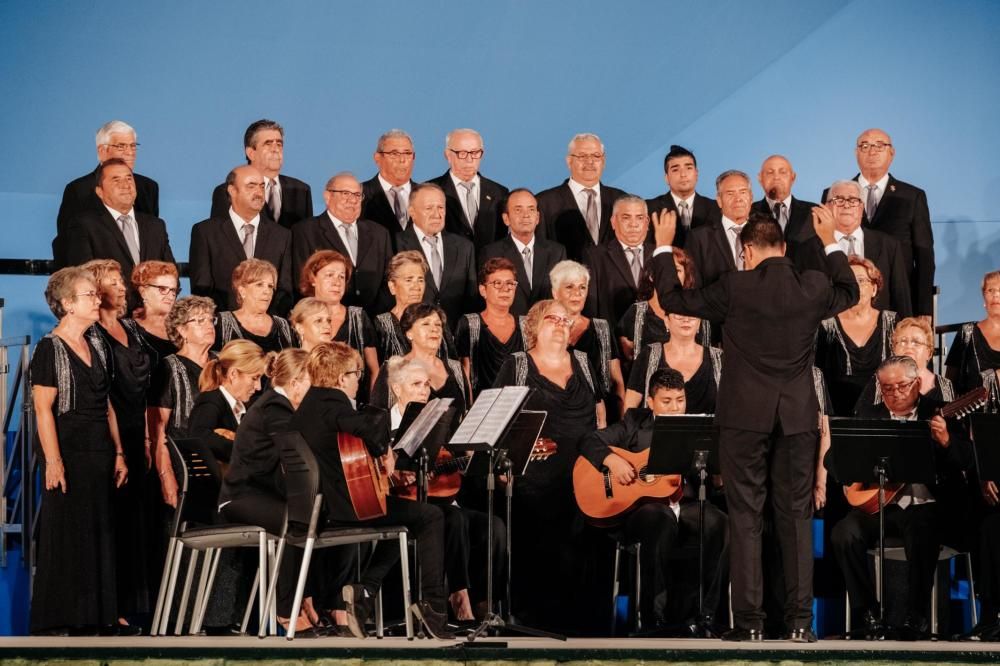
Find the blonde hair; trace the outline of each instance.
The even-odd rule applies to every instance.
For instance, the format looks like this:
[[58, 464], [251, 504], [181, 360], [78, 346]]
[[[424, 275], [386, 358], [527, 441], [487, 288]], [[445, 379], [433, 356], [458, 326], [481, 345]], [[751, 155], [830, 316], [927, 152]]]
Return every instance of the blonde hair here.
[[[103, 306], [106, 290], [102, 287], [101, 282], [110, 275], [117, 273], [124, 283], [120, 262], [112, 259], [95, 259], [82, 264], [81, 267], [89, 271], [93, 275], [98, 294], [101, 298]], [[124, 314], [128, 304], [123, 303], [117, 314], [120, 316]]]
[[892, 335], [894, 341], [896, 337], [904, 328], [915, 328], [921, 331], [926, 342], [933, 351], [934, 345], [934, 336], [932, 328], [925, 320], [915, 317], [907, 317], [897, 322]]
[[306, 297], [298, 302], [292, 310], [289, 316], [289, 320], [293, 325], [302, 325], [309, 316], [321, 311], [328, 311], [328, 307], [324, 301], [314, 297]]
[[282, 387], [286, 386], [292, 381], [307, 371], [307, 364], [310, 353], [300, 348], [287, 348], [278, 353], [269, 355], [265, 373], [271, 380], [273, 386]]
[[233, 271], [231, 278], [232, 288], [238, 307], [242, 307], [242, 298], [237, 287], [250, 285], [264, 277], [271, 277], [276, 290], [277, 284], [277, 270], [271, 262], [255, 258], [250, 258], [241, 262]]
[[421, 251], [414, 250], [400, 251], [392, 257], [388, 264], [386, 272], [386, 281], [395, 280], [403, 266], [411, 264], [418, 265], [425, 274], [428, 269], [428, 265], [424, 256]]
[[306, 365], [313, 386], [328, 388], [338, 388], [341, 378], [345, 373], [355, 371], [361, 368], [361, 357], [358, 352], [348, 345], [340, 342], [320, 343], [311, 351]]
[[199, 390], [203, 392], [215, 390], [222, 385], [229, 370], [233, 368], [245, 374], [255, 375], [264, 374], [270, 359], [256, 343], [243, 339], [231, 340], [224, 346], [218, 356], [208, 361], [202, 370], [199, 380]]
[[546, 299], [536, 302], [530, 309], [525, 317], [524, 327], [525, 349], [527, 350], [533, 348], [537, 341], [537, 332], [542, 320], [551, 308], [556, 306], [566, 308], [556, 300], [552, 299]]

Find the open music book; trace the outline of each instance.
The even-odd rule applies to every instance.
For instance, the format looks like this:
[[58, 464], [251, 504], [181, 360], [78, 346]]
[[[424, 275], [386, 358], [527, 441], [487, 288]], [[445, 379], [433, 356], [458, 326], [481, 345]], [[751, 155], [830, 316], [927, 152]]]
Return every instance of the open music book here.
[[520, 386], [513, 386], [497, 389], [488, 389], [481, 392], [463, 421], [450, 440], [449, 445], [478, 444], [494, 447], [500, 439], [507, 426], [516, 415], [528, 396], [531, 388]]
[[396, 450], [403, 450], [409, 457], [413, 457], [417, 450], [450, 407], [453, 400], [452, 398], [438, 398], [430, 401], [423, 407], [420, 413], [393, 447]]

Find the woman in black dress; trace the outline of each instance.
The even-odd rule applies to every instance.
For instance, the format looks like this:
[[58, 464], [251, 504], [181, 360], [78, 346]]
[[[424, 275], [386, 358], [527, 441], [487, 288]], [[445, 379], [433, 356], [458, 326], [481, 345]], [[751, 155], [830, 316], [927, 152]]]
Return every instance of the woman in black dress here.
[[208, 362], [215, 335], [215, 303], [208, 297], [190, 296], [177, 300], [167, 318], [166, 325], [169, 338], [179, 348], [176, 353], [166, 357], [154, 372], [147, 398], [147, 418], [149, 435], [152, 440], [153, 461], [159, 475], [163, 502], [176, 509], [178, 487], [172, 466], [166, 440], [167, 436], [176, 438], [186, 436], [189, 417], [199, 390], [199, 379], [204, 365]]
[[878, 365], [892, 353], [892, 333], [895, 327], [896, 315], [894, 311], [881, 311], [872, 306], [874, 297], [883, 284], [883, 275], [871, 261], [858, 256], [851, 256], [849, 261], [860, 287], [860, 297], [857, 304], [836, 316], [822, 322], [817, 336], [816, 365], [823, 371], [829, 390], [835, 416], [852, 416], [857, 402], [866, 384], [873, 378]]
[[569, 333], [569, 351], [578, 350], [586, 354], [595, 372], [603, 399], [598, 408], [598, 425], [603, 428], [609, 422], [616, 422], [620, 416], [625, 397], [625, 390], [616, 338], [612, 333], [609, 322], [603, 319], [584, 317], [582, 312], [586, 304], [590, 278], [589, 270], [583, 265], [571, 260], [565, 260], [556, 264], [549, 273], [553, 298], [566, 309], [574, 325]]
[[946, 360], [946, 376], [954, 382], [957, 392], [961, 394], [980, 386], [986, 386], [991, 389], [990, 401], [994, 404], [999, 403], [995, 369], [1000, 368], [1000, 270], [985, 274], [981, 286], [986, 317], [978, 322], [964, 324], [954, 339]]
[[133, 318], [120, 319], [121, 323], [143, 346], [146, 353], [151, 358], [151, 367], [155, 369], [163, 358], [176, 352], [177, 348], [169, 338], [166, 328], [166, 319], [180, 292], [177, 266], [172, 263], [152, 260], [140, 263], [133, 270], [130, 278], [133, 288], [139, 293], [142, 300], [142, 307], [134, 312]]
[[63, 268], [51, 276], [45, 294], [48, 305], [60, 323], [38, 343], [31, 361], [30, 378], [44, 485], [38, 522], [39, 531], [31, 615], [31, 633], [117, 631], [118, 620], [112, 490], [125, 484], [128, 472], [118, 435], [114, 411], [109, 402], [110, 383], [106, 350], [90, 341], [86, 332], [99, 318], [100, 297], [90, 271], [77, 267]]
[[254, 342], [265, 352], [278, 351], [295, 346], [290, 325], [286, 319], [268, 314], [275, 290], [277, 272], [272, 263], [261, 259], [251, 258], [239, 263], [232, 273], [232, 283], [238, 308], [233, 311], [226, 311], [219, 314], [214, 348], [217, 352], [233, 339], [245, 339]]
[[511, 353], [524, 350], [523, 335], [518, 319], [510, 313], [518, 283], [516, 279], [516, 269], [512, 262], [504, 257], [489, 258], [478, 271], [479, 292], [486, 304], [482, 313], [465, 314], [458, 322], [455, 338], [457, 352], [475, 397], [482, 389], [492, 387], [500, 367]]

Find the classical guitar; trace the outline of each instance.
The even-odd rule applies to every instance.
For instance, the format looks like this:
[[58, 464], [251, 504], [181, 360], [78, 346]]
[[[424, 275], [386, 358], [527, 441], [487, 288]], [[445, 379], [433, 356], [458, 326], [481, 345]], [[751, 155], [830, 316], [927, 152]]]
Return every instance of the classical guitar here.
[[678, 475], [653, 475], [646, 472], [649, 455], [649, 450], [633, 452], [616, 447], [610, 447], [611, 451], [631, 463], [637, 471], [637, 479], [627, 486], [613, 480], [609, 471], [598, 470], [582, 456], [576, 460], [573, 472], [574, 495], [581, 511], [591, 523], [602, 526], [613, 526], [638, 505], [649, 502], [666, 502], [679, 500], [682, 494], [682, 477]]
[[342, 432], [338, 433], [337, 442], [342, 466], [353, 509], [358, 520], [364, 520], [386, 515], [386, 498], [389, 488], [388, 478], [383, 469], [380, 461], [372, 457], [362, 439], [352, 434]]
[[[472, 456], [468, 455], [456, 456], [446, 449], [442, 448], [439, 452], [434, 465], [428, 472], [428, 497], [435, 497], [450, 500], [456, 496], [461, 486], [462, 474]], [[539, 438], [534, 444], [530, 457], [532, 461], [544, 460], [555, 454], [557, 450], [556, 442], [548, 438]], [[417, 490], [415, 479], [405, 483], [395, 484], [391, 488], [392, 493], [406, 499], [417, 500]]]
[[[967, 416], [986, 404], [988, 393], [984, 387], [978, 387], [939, 409], [937, 413], [944, 418], [961, 419]], [[876, 514], [879, 509], [879, 491], [878, 484], [874, 482], [856, 482], [846, 488], [846, 495], [848, 503], [852, 506], [868, 514]], [[901, 483], [892, 483], [885, 486], [885, 495], [884, 504], [888, 505], [897, 496], [905, 485]]]

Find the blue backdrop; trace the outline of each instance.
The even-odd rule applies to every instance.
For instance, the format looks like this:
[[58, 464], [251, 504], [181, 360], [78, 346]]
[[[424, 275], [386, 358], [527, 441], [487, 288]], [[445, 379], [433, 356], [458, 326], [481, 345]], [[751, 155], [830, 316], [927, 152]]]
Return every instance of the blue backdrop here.
[[[814, 201], [832, 180], [855, 175], [853, 143], [860, 130], [874, 125], [888, 130], [897, 149], [893, 175], [926, 189], [935, 230], [942, 322], [980, 317], [979, 277], [1000, 264], [1000, 227], [992, 195], [1000, 189], [998, 87], [1000, 3], [988, 1], [879, 1], [551, 2], [513, 0], [473, 3], [440, 0], [359, 2], [234, 0], [153, 2], [39, 0], [0, 3], [0, 117], [5, 136], [0, 172], [0, 258], [48, 258], [62, 187], [95, 166], [94, 132], [105, 121], [118, 117], [138, 128], [138, 170], [161, 183], [161, 208], [177, 259], [187, 260], [189, 227], [208, 215], [211, 190], [242, 157], [242, 132], [250, 121], [267, 116], [286, 126], [285, 172], [308, 181], [317, 193], [329, 175], [348, 168], [364, 180], [376, 171], [371, 157], [378, 134], [391, 127], [405, 128], [416, 139], [416, 180], [439, 176], [447, 167], [442, 155], [444, 134], [453, 127], [478, 127], [486, 141], [483, 173], [510, 186], [549, 187], [565, 178], [565, 144], [576, 131], [601, 134], [608, 154], [605, 182], [648, 197], [663, 192], [662, 157], [670, 143], [680, 143], [697, 152], [703, 194], [713, 196], [715, 174], [732, 167], [756, 174], [763, 159], [772, 152], [787, 154], [799, 174], [794, 194]], [[0, 276], [0, 297], [7, 299], [3, 335], [42, 335], [54, 323], [41, 298], [45, 278]]]

